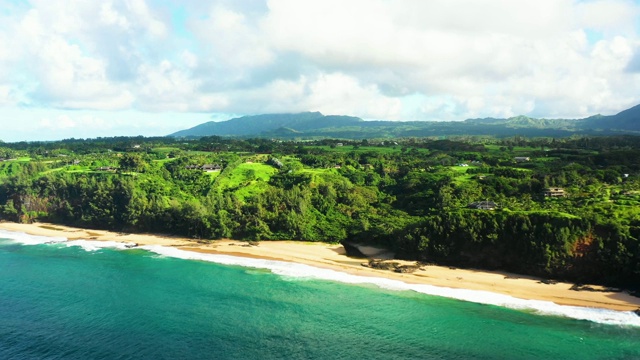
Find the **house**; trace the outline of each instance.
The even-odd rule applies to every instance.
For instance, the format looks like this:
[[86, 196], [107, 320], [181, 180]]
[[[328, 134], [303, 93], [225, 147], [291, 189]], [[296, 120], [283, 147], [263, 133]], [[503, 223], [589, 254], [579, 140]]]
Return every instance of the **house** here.
[[342, 147], [343, 145], [343, 143], [336, 143], [337, 148], [338, 147]]
[[526, 162], [530, 161], [530, 157], [516, 157], [513, 159], [517, 162]]
[[564, 197], [567, 195], [564, 189], [562, 188], [552, 187], [554, 188], [548, 188], [544, 189], [543, 193], [545, 197]]
[[282, 168], [284, 165], [281, 161], [276, 158], [270, 158], [267, 162], [267, 164], [269, 164], [277, 168]]
[[468, 208], [483, 210], [493, 210], [497, 209], [498, 205], [495, 202], [491, 201], [479, 201], [477, 202], [469, 203]]
[[222, 167], [220, 165], [216, 164], [206, 164], [202, 166], [201, 169], [207, 172], [216, 172], [221, 171]]
[[99, 167], [95, 170], [100, 171], [115, 171], [116, 169], [116, 168], [109, 166], [101, 166], [103, 167]]

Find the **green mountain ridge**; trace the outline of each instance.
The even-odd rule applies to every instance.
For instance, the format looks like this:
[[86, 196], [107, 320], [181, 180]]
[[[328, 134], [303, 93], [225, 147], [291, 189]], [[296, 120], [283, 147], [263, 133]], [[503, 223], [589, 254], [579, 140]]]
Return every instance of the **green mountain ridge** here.
[[196, 137], [213, 135], [226, 136], [252, 136], [259, 135], [266, 132], [272, 132], [277, 130], [288, 129], [288, 132], [298, 133], [327, 127], [338, 126], [347, 126], [365, 121], [359, 118], [347, 116], [326, 116], [318, 112], [305, 112], [301, 113], [277, 114], [266, 114], [240, 117], [220, 122], [209, 122], [198, 125], [192, 128], [176, 132], [169, 136], [184, 137], [192, 136]]
[[627, 130], [640, 131], [640, 105], [637, 105], [612, 116], [597, 115], [584, 119], [583, 120], [583, 126], [587, 126], [593, 128]]
[[484, 135], [509, 136], [518, 134], [529, 136], [569, 136], [575, 134], [595, 135], [600, 134], [640, 133], [640, 104], [615, 115], [607, 116], [599, 114], [582, 119], [556, 119], [534, 118], [522, 115], [509, 118], [479, 118], [460, 121], [400, 121], [378, 120], [366, 121], [358, 117], [339, 115], [326, 115], [316, 112], [250, 115], [219, 122], [210, 121], [169, 135], [175, 137], [229, 136], [238, 137], [307, 138], [331, 137], [352, 139], [465, 135]]

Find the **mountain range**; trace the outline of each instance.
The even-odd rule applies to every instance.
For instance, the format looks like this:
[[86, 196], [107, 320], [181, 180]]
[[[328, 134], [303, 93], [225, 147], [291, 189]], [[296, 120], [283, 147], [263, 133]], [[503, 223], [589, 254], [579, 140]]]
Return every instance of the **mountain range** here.
[[506, 136], [518, 135], [533, 136], [569, 136], [575, 134], [598, 135], [627, 134], [640, 134], [640, 104], [611, 116], [596, 115], [582, 119], [543, 119], [520, 116], [508, 118], [487, 118], [469, 119], [462, 121], [396, 121], [382, 120], [366, 121], [357, 117], [338, 115], [324, 115], [319, 112], [311, 112], [244, 116], [220, 122], [211, 121], [168, 135], [176, 137], [228, 136], [233, 137], [265, 137], [291, 139], [300, 138], [344, 138], [349, 139], [415, 137], [461, 135], [483, 135]]

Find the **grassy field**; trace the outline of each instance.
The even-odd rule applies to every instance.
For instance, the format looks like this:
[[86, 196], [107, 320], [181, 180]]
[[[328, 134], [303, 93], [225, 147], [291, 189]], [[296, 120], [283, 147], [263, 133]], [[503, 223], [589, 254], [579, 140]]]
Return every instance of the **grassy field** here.
[[3, 162], [1, 163], [0, 164], [0, 177], [6, 177], [11, 175], [17, 171], [19, 170], [13, 165], [13, 162]]
[[267, 188], [267, 184], [270, 179], [277, 171], [274, 167], [261, 163], [242, 163], [235, 168], [231, 173], [217, 179], [217, 184], [222, 191], [231, 190], [242, 200], [253, 195], [261, 193]]
[[453, 173], [454, 178], [454, 182], [458, 183], [462, 183], [470, 181], [475, 178], [478, 174], [467, 174], [467, 170], [470, 169], [477, 169], [477, 167], [475, 166], [468, 166], [462, 167], [464, 166], [455, 165], [457, 166], [451, 166], [447, 168]]
[[168, 152], [166, 153], [173, 151], [181, 151], [181, 149], [177, 147], [156, 147], [151, 149], [154, 152]]
[[336, 177], [339, 177], [337, 170], [332, 168], [328, 169], [306, 168], [298, 171], [298, 173], [311, 175], [311, 182], [316, 184], [320, 184], [328, 182], [332, 182]]
[[63, 170], [66, 172], [82, 172], [85, 170], [79, 169], [75, 169], [73, 170], [69, 168], [71, 167], [59, 167], [58, 168], [50, 169], [39, 173], [41, 174], [39, 175], [43, 175], [56, 172], [63, 171]]
[[153, 160], [154, 163], [164, 164], [165, 163], [171, 162], [177, 160], [177, 158], [165, 158], [167, 159]]
[[220, 174], [222, 172], [218, 171], [215, 171], [211, 172], [206, 172], [205, 174], [209, 176], [211, 180], [212, 181], [217, 178]]
[[472, 169], [477, 169], [477, 166], [461, 166], [457, 165], [455, 166], [450, 166], [449, 169], [450, 170], [457, 174], [466, 174], [467, 170]]

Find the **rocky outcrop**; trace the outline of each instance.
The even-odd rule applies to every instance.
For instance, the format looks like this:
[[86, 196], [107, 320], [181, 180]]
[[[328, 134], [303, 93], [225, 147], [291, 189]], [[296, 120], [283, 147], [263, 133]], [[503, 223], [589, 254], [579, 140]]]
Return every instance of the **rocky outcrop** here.
[[420, 266], [418, 265], [403, 265], [396, 267], [397, 268], [393, 271], [400, 273], [412, 273], [420, 269]]
[[362, 263], [363, 266], [372, 268], [376, 269], [393, 271], [399, 273], [412, 273], [420, 269], [420, 265], [417, 264], [413, 265], [402, 265], [398, 262], [380, 259], [372, 259], [367, 263]]
[[378, 259], [371, 259], [366, 266], [370, 267], [371, 268], [383, 270], [394, 270], [399, 266], [398, 262], [387, 261]]
[[603, 292], [621, 292], [622, 290], [618, 288], [601, 286], [592, 285], [574, 284], [569, 290], [578, 291]]

